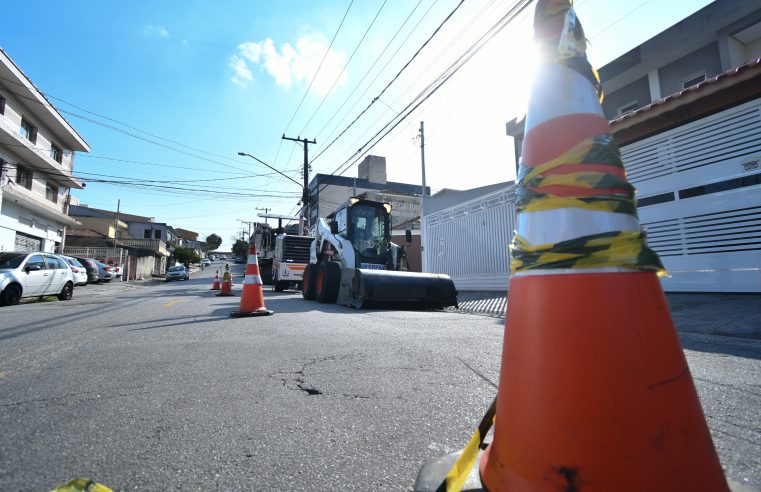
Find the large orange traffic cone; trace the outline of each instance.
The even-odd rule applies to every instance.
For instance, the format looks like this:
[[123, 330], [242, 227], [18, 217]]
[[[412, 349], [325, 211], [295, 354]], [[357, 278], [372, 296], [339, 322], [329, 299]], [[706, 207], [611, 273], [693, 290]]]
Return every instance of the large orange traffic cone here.
[[239, 310], [230, 313], [230, 316], [235, 318], [270, 315], [274, 312], [265, 308], [263, 292], [262, 281], [258, 265], [257, 255], [255, 246], [251, 245], [249, 253]]
[[216, 272], [212, 287], [210, 290], [220, 290], [219, 274], [219, 270], [217, 268]]
[[656, 272], [662, 269], [659, 258], [644, 243], [636, 211], [633, 189], [626, 180], [624, 168], [600, 105], [598, 79], [586, 60], [584, 34], [568, 0], [538, 0], [534, 26], [543, 59], [530, 96], [520, 173], [518, 229], [514, 248], [496, 413], [494, 439], [480, 460], [481, 479], [488, 490], [531, 491], [582, 490], [586, 492], [621, 491], [724, 491], [728, 489]]

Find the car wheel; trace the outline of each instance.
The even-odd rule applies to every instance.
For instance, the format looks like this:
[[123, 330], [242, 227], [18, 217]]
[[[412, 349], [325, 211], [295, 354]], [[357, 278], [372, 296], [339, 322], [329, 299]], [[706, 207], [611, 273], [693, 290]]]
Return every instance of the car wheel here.
[[60, 294], [57, 295], [58, 299], [62, 301], [66, 301], [71, 299], [73, 294], [73, 286], [71, 282], [67, 282], [64, 286]]
[[8, 306], [13, 305], [18, 305], [21, 298], [21, 288], [17, 285], [8, 285], [0, 295], [0, 305]]

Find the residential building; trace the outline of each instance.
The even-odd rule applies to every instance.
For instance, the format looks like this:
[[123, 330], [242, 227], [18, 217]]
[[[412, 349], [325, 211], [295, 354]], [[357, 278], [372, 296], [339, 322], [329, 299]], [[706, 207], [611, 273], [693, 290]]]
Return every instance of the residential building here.
[[[325, 217], [334, 211], [341, 203], [354, 196], [364, 196], [369, 199], [389, 202], [392, 206], [392, 230], [398, 224], [409, 221], [420, 216], [420, 199], [422, 189], [421, 185], [387, 181], [386, 164], [385, 157], [368, 155], [359, 165], [357, 178], [322, 174], [315, 175], [309, 184], [311, 200], [310, 224], [314, 225], [319, 217]], [[426, 194], [430, 196], [430, 188], [426, 186]]]
[[[178, 233], [165, 223], [154, 222], [152, 217], [141, 216], [137, 215], [94, 208], [83, 204], [70, 206], [69, 213], [72, 217], [79, 219], [106, 238], [109, 246], [119, 246], [136, 248], [152, 251], [155, 257], [153, 275], [163, 275], [171, 261], [170, 257], [174, 249], [170, 244], [177, 244]], [[94, 236], [89, 232], [82, 232], [87, 239], [77, 241], [78, 246], [86, 242], [88, 246], [95, 246], [92, 241]], [[113, 225], [108, 228], [107, 224], [126, 224], [126, 229], [120, 226], [115, 229]], [[106, 229], [98, 228], [97, 224], [106, 224]], [[79, 233], [79, 228], [71, 233]]]
[[73, 176], [75, 152], [89, 152], [90, 148], [86, 142], [5, 52], [0, 48], [0, 250], [13, 250], [55, 252], [64, 244], [66, 227], [80, 224], [67, 215], [69, 189], [82, 189], [86, 185]]

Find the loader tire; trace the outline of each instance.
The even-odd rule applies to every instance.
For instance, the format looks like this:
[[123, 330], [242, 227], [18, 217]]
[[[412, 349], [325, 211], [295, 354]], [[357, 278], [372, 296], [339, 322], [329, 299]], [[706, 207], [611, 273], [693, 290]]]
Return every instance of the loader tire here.
[[322, 303], [335, 303], [338, 295], [341, 271], [340, 267], [337, 262], [325, 261], [319, 264], [315, 281], [315, 295], [317, 300]]
[[304, 271], [301, 290], [303, 298], [307, 300], [313, 300], [316, 298], [315, 293], [315, 281], [318, 268], [318, 264], [310, 264], [306, 266]]

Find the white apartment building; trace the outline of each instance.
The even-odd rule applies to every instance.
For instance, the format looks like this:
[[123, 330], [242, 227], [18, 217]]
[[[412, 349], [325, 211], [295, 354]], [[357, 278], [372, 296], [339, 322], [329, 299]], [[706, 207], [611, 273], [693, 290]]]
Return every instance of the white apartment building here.
[[72, 176], [75, 151], [89, 152], [90, 147], [4, 51], [0, 48], [0, 251], [34, 251], [55, 252], [65, 240], [65, 228], [79, 223], [67, 215], [69, 189], [82, 189], [84, 184]]

